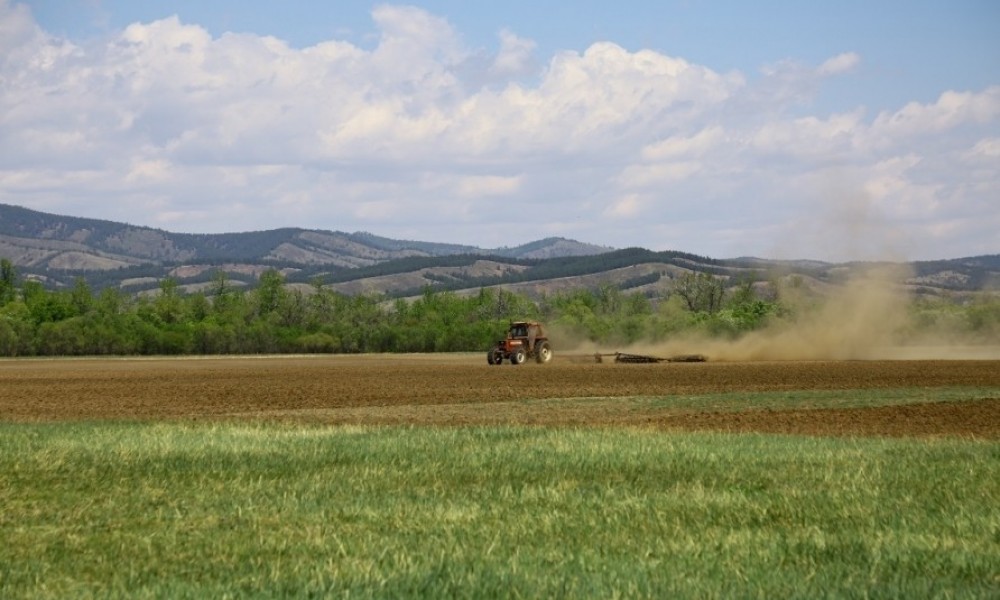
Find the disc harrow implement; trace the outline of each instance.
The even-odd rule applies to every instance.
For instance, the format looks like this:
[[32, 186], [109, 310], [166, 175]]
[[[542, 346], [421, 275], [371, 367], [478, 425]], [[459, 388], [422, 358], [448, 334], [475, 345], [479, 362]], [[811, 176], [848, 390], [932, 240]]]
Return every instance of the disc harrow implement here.
[[614, 353], [595, 353], [594, 357], [596, 363], [602, 363], [605, 357], [613, 357], [615, 363], [635, 364], [669, 362], [706, 362], [707, 358], [703, 355], [697, 354], [693, 354], [677, 355], [669, 357], [661, 357], [629, 353], [616, 352]]

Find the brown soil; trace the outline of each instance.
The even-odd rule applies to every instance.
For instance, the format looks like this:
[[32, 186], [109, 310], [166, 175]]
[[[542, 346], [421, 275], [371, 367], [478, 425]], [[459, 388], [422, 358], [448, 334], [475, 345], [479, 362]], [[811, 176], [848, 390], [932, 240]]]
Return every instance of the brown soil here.
[[[661, 428], [827, 435], [956, 435], [1000, 439], [1000, 397], [987, 397], [964, 402], [935, 402], [934, 389], [958, 386], [1000, 388], [1000, 361], [847, 361], [662, 364], [642, 365], [587, 364], [562, 357], [547, 365], [488, 366], [483, 356], [447, 355], [80, 360], [0, 360], [0, 421], [254, 419], [328, 423], [444, 425], [519, 424], [590, 426], [649, 426]], [[742, 411], [670, 407], [669, 398], [721, 393], [818, 390], [887, 390], [921, 387], [921, 403], [867, 408], [799, 408], [788, 410], [747, 409]], [[639, 404], [621, 399], [639, 397], [667, 398], [666, 402]]]

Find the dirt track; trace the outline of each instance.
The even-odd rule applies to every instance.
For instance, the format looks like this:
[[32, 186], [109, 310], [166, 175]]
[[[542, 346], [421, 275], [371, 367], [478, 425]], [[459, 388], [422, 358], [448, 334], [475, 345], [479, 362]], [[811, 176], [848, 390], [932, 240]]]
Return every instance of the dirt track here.
[[[559, 359], [548, 365], [490, 366], [478, 355], [194, 359], [26, 360], [0, 361], [0, 421], [215, 419], [272, 419], [327, 423], [389, 423], [450, 425], [511, 423], [602, 426], [635, 425], [671, 428], [832, 435], [966, 435], [1000, 439], [1000, 399], [994, 395], [965, 402], [934, 402], [934, 388], [953, 387], [1000, 388], [1000, 361], [841, 361], [627, 365], [578, 363]], [[751, 408], [739, 411], [670, 406], [669, 398], [721, 393], [815, 390], [873, 390], [923, 387], [923, 403], [898, 406], [776, 410]], [[613, 400], [633, 397], [668, 398], [654, 407]]]

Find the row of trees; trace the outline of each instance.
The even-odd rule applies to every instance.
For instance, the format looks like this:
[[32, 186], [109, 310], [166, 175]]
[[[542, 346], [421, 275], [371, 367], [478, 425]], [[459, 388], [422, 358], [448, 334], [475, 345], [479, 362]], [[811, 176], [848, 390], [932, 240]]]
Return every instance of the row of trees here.
[[613, 286], [560, 294], [533, 301], [524, 295], [487, 287], [471, 295], [427, 290], [415, 300], [391, 300], [369, 295], [350, 296], [332, 291], [317, 280], [306, 291], [289, 286], [276, 269], [263, 273], [254, 289], [247, 291], [233, 284], [221, 270], [203, 292], [183, 293], [174, 279], [163, 279], [157, 294], [133, 295], [111, 287], [94, 294], [82, 278], [71, 289], [51, 290], [36, 281], [20, 282], [9, 260], [0, 263], [0, 356], [60, 355], [223, 354], [311, 352], [337, 353], [474, 351], [487, 349], [514, 319], [540, 319], [567, 336], [602, 343], [629, 343], [642, 339], [656, 339], [700, 323], [715, 322], [716, 333], [752, 329], [776, 311], [776, 305], [745, 296], [724, 304], [716, 291], [706, 295], [700, 288], [722, 289], [720, 281], [708, 275], [693, 275], [678, 285], [678, 303], [658, 308], [641, 293], [627, 293]]
[[[792, 308], [771, 290], [770, 299], [760, 298], [752, 280], [734, 284], [706, 273], [691, 273], [674, 279], [669, 297], [653, 301], [642, 294], [607, 285], [596, 290], [581, 289], [536, 299], [496, 288], [483, 288], [472, 294], [426, 290], [419, 298], [390, 300], [370, 295], [349, 296], [332, 291], [316, 279], [308, 290], [288, 285], [276, 269], [265, 272], [251, 291], [236, 285], [220, 270], [204, 291], [184, 294], [174, 279], [163, 279], [157, 294], [133, 295], [111, 287], [94, 294], [82, 278], [70, 289], [51, 290], [36, 281], [19, 281], [12, 263], [0, 259], [0, 356], [307, 353], [418, 352], [485, 351], [514, 319], [540, 319], [567, 345], [571, 340], [618, 346], [640, 341], [657, 342], [686, 331], [719, 337], [735, 337], [791, 316]], [[982, 339], [1000, 335], [1000, 303], [994, 300], [965, 306], [929, 301], [914, 303], [915, 323], [919, 328], [979, 331]]]

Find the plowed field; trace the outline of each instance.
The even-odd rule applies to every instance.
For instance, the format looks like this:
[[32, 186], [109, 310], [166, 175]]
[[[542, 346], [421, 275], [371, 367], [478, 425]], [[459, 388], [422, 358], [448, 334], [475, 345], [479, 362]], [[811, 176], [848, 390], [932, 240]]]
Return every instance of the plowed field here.
[[[642, 365], [594, 364], [560, 358], [547, 365], [490, 366], [478, 355], [72, 360], [17, 360], [0, 362], [0, 421], [264, 419], [322, 423], [446, 425], [515, 424], [594, 426], [627, 426], [826, 435], [954, 435], [1000, 438], [1000, 361], [848, 361], [713, 363], [666, 363]], [[797, 406], [755, 406], [752, 401], [734, 407], [731, 400], [746, 395], [839, 391], [835, 401]], [[868, 398], [902, 389], [910, 390], [908, 400], [864, 405], [850, 402], [854, 391]], [[939, 397], [945, 389], [978, 388], [989, 391], [958, 400]], [[715, 403], [699, 398], [724, 398], [730, 402]]]

